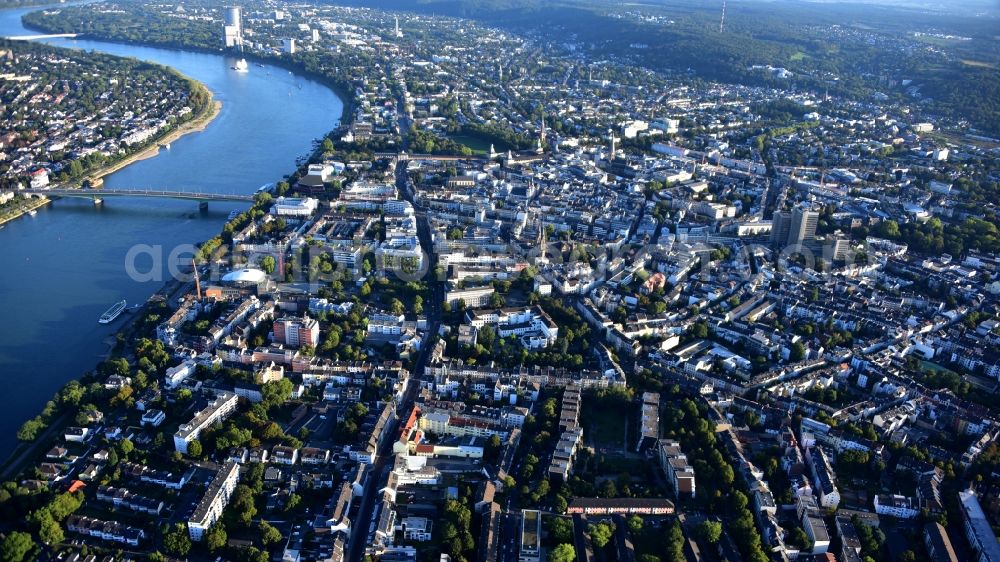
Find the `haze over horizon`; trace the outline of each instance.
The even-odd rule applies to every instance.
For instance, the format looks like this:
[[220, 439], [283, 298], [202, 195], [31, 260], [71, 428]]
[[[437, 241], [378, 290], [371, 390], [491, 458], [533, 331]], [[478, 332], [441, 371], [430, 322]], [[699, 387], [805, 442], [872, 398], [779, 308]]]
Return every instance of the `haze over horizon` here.
[[[957, 10], [964, 14], [975, 13], [981, 13], [984, 9], [1000, 14], [1000, 2], [993, 0], [970, 0], [966, 1], [950, 0], [851, 0], [845, 3], [838, 0], [790, 0], [794, 2], [804, 2], [816, 4], [871, 4], [893, 8], [927, 9], [936, 10]], [[768, 2], [772, 0], [749, 0]]]

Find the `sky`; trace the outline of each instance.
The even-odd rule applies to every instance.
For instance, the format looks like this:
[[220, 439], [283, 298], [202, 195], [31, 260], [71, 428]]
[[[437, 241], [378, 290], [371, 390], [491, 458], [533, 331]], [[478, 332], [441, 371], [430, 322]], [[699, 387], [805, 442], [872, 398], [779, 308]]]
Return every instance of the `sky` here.
[[[958, 10], [966, 12], [990, 11], [995, 12], [1000, 12], [1000, 0], [848, 0], [849, 2], [899, 7], [922, 8], [931, 8], [945, 10]], [[836, 2], [840, 0], [799, 0], [820, 3], [830, 3]]]

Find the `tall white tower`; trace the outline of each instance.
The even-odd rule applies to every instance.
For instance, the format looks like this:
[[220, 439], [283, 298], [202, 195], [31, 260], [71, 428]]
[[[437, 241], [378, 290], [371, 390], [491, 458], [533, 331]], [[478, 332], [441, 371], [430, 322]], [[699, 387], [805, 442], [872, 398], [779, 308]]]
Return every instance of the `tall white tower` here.
[[224, 35], [224, 43], [227, 48], [242, 48], [243, 44], [242, 11], [240, 7], [234, 6], [226, 9], [224, 17], [224, 25], [223, 29]]
[[399, 26], [399, 21], [398, 16], [394, 16], [395, 24], [395, 37], [398, 38], [402, 38], [402, 33]]

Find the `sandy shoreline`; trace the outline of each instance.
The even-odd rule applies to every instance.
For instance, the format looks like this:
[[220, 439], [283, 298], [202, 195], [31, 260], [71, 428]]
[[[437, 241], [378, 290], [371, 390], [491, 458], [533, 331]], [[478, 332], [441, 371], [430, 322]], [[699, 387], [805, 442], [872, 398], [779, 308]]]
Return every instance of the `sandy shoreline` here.
[[37, 209], [50, 203], [51, 199], [44, 197], [42, 198], [32, 198], [28, 204], [17, 214], [4, 218], [0, 219], [0, 225], [6, 224], [6, 223], [21, 217], [26, 214], [35, 209]]
[[[149, 147], [136, 153], [113, 165], [102, 168], [86, 176], [81, 180], [81, 184], [88, 181], [95, 187], [100, 186], [104, 177], [120, 170], [136, 162], [157, 156], [164, 145], [174, 142], [185, 135], [203, 131], [220, 113], [222, 106], [220, 101], [210, 99], [209, 107], [198, 116], [174, 130], [152, 142]], [[0, 225], [19, 218], [31, 211], [52, 202], [50, 198], [40, 198], [25, 208], [18, 214], [0, 220]]]
[[157, 139], [148, 147], [111, 166], [99, 170], [87, 176], [84, 180], [89, 180], [95, 185], [99, 185], [104, 177], [120, 170], [136, 162], [157, 156], [164, 145], [169, 144], [188, 134], [202, 131], [219, 115], [222, 105], [220, 101], [212, 100], [209, 109], [199, 116], [166, 135]]

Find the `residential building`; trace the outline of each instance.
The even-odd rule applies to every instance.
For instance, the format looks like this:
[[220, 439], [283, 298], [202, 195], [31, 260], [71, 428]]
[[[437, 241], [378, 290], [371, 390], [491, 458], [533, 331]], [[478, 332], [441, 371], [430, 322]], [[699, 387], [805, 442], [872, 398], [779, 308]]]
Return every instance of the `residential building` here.
[[813, 473], [813, 480], [814, 490], [822, 507], [837, 509], [840, 499], [840, 495], [835, 483], [835, 474], [824, 450], [820, 447], [813, 447], [809, 449], [809, 454], [806, 459]]
[[674, 504], [670, 500], [655, 498], [578, 498], [572, 500], [567, 509], [567, 514], [604, 515], [623, 514], [621, 515], [670, 515], [674, 513]]
[[218, 391], [203, 409], [199, 410], [189, 422], [180, 426], [174, 437], [175, 450], [184, 454], [188, 453], [188, 445], [199, 437], [201, 431], [215, 423], [226, 419], [236, 410], [238, 399], [236, 393], [225, 391]]
[[874, 505], [876, 514], [890, 516], [902, 519], [911, 519], [917, 516], [919, 512], [918, 502], [911, 498], [900, 495], [877, 494], [874, 499]]
[[65, 524], [68, 531], [108, 541], [121, 543], [136, 547], [145, 537], [145, 531], [113, 521], [104, 521], [74, 514], [67, 518]]
[[811, 513], [806, 513], [802, 519], [802, 524], [803, 528], [813, 545], [811, 553], [815, 555], [822, 554], [828, 552], [830, 545], [830, 537], [828, 529], [823, 519], [819, 514]]
[[304, 318], [292, 317], [286, 317], [275, 320], [272, 331], [274, 342], [294, 348], [305, 346], [315, 347], [319, 342], [319, 322], [305, 314]]
[[228, 461], [220, 467], [188, 521], [188, 529], [191, 540], [200, 541], [211, 526], [217, 522], [229, 501], [231, 495], [239, 480], [239, 465], [233, 461]]
[[163, 411], [156, 409], [150, 409], [144, 413], [140, 421], [141, 425], [145, 426], [158, 427], [165, 421], [166, 417], [165, 413]]
[[970, 545], [976, 554], [975, 562], [1000, 562], [1000, 545], [974, 491], [970, 490], [959, 491], [959, 504], [963, 519], [965, 532]]
[[689, 497], [694, 498], [696, 494], [696, 486], [695, 471], [682, 451], [679, 442], [664, 439], [659, 441], [658, 454], [661, 468], [674, 489], [675, 497]]
[[432, 534], [432, 521], [425, 517], [410, 516], [402, 519], [401, 529], [406, 540], [422, 542], [431, 540]]
[[771, 243], [780, 246], [795, 246], [815, 238], [816, 231], [820, 212], [799, 206], [790, 211], [775, 211], [772, 220]]
[[541, 562], [541, 513], [536, 510], [522, 510], [519, 555], [518, 562]]
[[660, 397], [659, 393], [651, 392], [644, 392], [642, 398], [642, 403], [640, 411], [639, 426], [640, 430], [639, 439], [635, 450], [642, 451], [656, 447], [659, 437], [660, 422], [659, 417], [660, 401]]
[[958, 562], [958, 558], [947, 532], [941, 524], [936, 522], [931, 522], [924, 525], [924, 544], [931, 562]]

